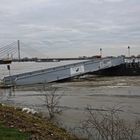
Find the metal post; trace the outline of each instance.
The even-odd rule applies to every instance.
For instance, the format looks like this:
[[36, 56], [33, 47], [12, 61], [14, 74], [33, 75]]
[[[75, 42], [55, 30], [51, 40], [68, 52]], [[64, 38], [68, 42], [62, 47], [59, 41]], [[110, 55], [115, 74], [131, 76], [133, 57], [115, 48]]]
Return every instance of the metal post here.
[[10, 82], [12, 86], [12, 80], [10, 68], [10, 65], [7, 65], [7, 68], [9, 72]]
[[130, 57], [130, 46], [128, 46], [128, 57]]
[[102, 58], [102, 48], [100, 48], [100, 55]]
[[12, 96], [12, 91], [14, 91], [14, 86], [12, 89], [13, 83], [11, 75], [10, 66], [11, 65], [7, 65], [7, 68], [9, 72], [10, 80], [11, 85], [8, 86], [10, 86], [9, 95], [10, 96]]
[[7, 65], [7, 68], [9, 72], [9, 76], [11, 76], [10, 67], [10, 65]]
[[20, 41], [18, 39], [18, 56], [19, 62], [21, 60], [20, 53]]

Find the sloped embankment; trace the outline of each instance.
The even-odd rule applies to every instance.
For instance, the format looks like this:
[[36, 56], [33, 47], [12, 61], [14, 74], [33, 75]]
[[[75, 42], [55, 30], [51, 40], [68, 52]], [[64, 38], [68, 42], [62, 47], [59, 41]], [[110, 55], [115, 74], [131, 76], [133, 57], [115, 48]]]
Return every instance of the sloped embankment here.
[[6, 126], [10, 128], [15, 128], [24, 133], [29, 133], [30, 137], [29, 139], [32, 140], [77, 140], [79, 139], [74, 136], [71, 136], [67, 131], [63, 129], [58, 127], [49, 121], [45, 119], [37, 114], [29, 114], [25, 112], [21, 112], [23, 111], [19, 108], [16, 108], [3, 105], [0, 105], [0, 121]]

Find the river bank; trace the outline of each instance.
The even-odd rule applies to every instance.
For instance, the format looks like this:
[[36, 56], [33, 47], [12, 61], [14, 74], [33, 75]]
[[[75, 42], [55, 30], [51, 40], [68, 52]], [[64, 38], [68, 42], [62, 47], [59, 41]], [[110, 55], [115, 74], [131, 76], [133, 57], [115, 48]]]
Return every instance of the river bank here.
[[0, 122], [5, 126], [9, 128], [15, 128], [21, 132], [24, 133], [29, 134], [29, 139], [32, 140], [69, 140], [78, 140], [78, 138], [69, 134], [66, 130], [59, 127], [52, 122], [46, 118], [43, 118], [40, 114], [36, 113], [35, 114], [29, 113], [28, 113], [24, 111], [20, 108], [16, 108], [11, 106], [7, 106], [2, 104], [0, 104]]

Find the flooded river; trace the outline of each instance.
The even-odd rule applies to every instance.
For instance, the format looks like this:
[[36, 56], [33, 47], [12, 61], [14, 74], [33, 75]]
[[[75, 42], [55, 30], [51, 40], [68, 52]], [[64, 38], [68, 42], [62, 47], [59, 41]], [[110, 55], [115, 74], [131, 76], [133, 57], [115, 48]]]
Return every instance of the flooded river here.
[[[62, 98], [60, 100], [60, 106], [63, 110], [62, 114], [58, 117], [65, 126], [72, 127], [78, 126], [80, 122], [86, 118], [85, 112], [85, 108], [90, 105], [96, 110], [111, 108], [115, 106], [121, 107], [121, 116], [127, 120], [133, 120], [137, 118], [140, 119], [140, 76], [134, 77], [106, 77], [90, 76], [88, 77], [82, 77], [80, 80], [76, 79], [72, 81], [68, 81], [61, 83], [53, 83], [52, 86], [57, 88], [56, 94], [62, 95]], [[17, 106], [33, 108], [38, 111], [46, 113], [46, 108], [44, 104], [44, 94], [40, 91], [40, 87], [24, 87], [16, 89], [14, 92], [9, 90], [10, 89], [4, 90], [1, 89], [0, 96], [0, 100], [5, 103], [12, 104]], [[20, 63], [13, 63], [11, 66], [11, 73], [13, 74], [18, 73], [35, 70], [45, 68], [61, 65], [73, 62], [71, 61], [67, 62], [39, 63], [32, 62]], [[5, 65], [1, 65], [0, 68], [1, 69], [0, 73], [1, 79], [6, 75], [8, 75], [7, 69]]]

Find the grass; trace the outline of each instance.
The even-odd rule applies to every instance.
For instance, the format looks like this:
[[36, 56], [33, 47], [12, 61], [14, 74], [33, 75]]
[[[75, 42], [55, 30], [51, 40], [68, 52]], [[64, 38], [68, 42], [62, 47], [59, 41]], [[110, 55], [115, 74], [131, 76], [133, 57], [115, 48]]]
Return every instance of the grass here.
[[24, 133], [22, 133], [17, 130], [13, 128], [8, 128], [4, 126], [1, 124], [0, 125], [0, 140], [28, 140], [29, 139], [29, 135]]

